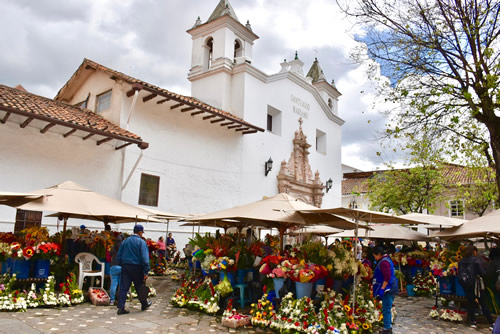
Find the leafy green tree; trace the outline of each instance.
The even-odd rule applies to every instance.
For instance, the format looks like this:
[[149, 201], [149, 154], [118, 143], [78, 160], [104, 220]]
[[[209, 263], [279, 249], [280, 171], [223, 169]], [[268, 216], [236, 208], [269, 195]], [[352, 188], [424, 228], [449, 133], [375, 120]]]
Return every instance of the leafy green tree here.
[[495, 179], [495, 172], [490, 168], [486, 168], [477, 167], [473, 168], [468, 168], [468, 179], [471, 180], [471, 183], [457, 185], [457, 198], [463, 199], [465, 209], [470, 212], [478, 216], [483, 216], [484, 213], [495, 204], [498, 204], [499, 196], [498, 189], [494, 181]]
[[495, 169], [497, 186], [500, 190], [500, 113], [497, 113], [500, 102], [499, 78], [500, 70], [499, 24], [500, 2], [487, 0], [346, 0], [341, 6], [348, 15], [354, 18], [364, 31], [356, 37], [363, 45], [353, 53], [359, 62], [368, 61], [374, 74], [379, 70], [393, 81], [381, 86], [385, 91], [387, 99], [398, 104], [394, 110], [387, 110], [390, 117], [387, 132], [388, 136], [395, 137], [418, 133], [424, 129], [436, 140], [448, 144], [448, 151], [453, 155], [462, 150], [464, 155], [471, 154], [468, 150], [472, 144], [476, 151], [484, 155], [489, 165]]

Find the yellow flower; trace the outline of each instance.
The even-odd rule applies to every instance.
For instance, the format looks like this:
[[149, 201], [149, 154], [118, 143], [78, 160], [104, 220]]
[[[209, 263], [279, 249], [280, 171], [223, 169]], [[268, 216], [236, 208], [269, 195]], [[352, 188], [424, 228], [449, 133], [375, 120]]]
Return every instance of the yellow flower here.
[[349, 305], [344, 305], [344, 308], [346, 312], [349, 312], [351, 309]]
[[367, 323], [363, 323], [362, 327], [364, 330], [368, 330], [370, 327], [371, 326]]
[[273, 309], [271, 305], [268, 309], [269, 309], [270, 312], [272, 309]]

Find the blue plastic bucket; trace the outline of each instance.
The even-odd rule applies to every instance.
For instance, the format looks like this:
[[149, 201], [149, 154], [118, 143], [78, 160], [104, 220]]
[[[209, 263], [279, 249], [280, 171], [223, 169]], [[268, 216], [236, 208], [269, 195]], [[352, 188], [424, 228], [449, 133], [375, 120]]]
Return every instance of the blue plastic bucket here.
[[16, 273], [16, 278], [21, 279], [25, 279], [29, 277], [30, 266], [30, 262], [26, 260], [22, 259], [18, 260], [13, 260], [12, 274]]
[[275, 293], [277, 298], [279, 298], [279, 292], [282, 287], [283, 287], [285, 279], [283, 278], [273, 278], [273, 281]]
[[314, 283], [307, 283], [295, 282], [297, 298], [298, 299], [305, 297], [310, 297], [312, 292], [313, 284]]
[[453, 287], [454, 283], [452, 279], [448, 277], [441, 277], [440, 276], [439, 281], [440, 294], [447, 295], [455, 294], [454, 293], [454, 289]]
[[50, 271], [50, 260], [46, 259], [39, 259], [34, 262], [35, 272], [34, 277], [37, 278], [48, 278]]
[[415, 292], [414, 290], [415, 286], [413, 284], [409, 284], [406, 286], [407, 290], [407, 295], [411, 297], [414, 297], [415, 296]]
[[465, 296], [465, 292], [463, 288], [459, 282], [457, 277], [454, 277], [455, 285], [455, 294], [458, 296]]

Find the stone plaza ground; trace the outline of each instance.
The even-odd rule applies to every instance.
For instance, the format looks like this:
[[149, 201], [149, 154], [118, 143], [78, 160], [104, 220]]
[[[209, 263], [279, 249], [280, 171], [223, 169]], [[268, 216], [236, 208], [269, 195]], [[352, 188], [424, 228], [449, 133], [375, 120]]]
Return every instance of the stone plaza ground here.
[[[185, 309], [174, 308], [170, 303], [170, 299], [180, 283], [173, 281], [169, 278], [152, 278], [147, 281], [157, 289], [157, 296], [152, 298], [153, 304], [147, 311], [141, 312], [140, 303], [136, 300], [127, 303], [130, 314], [117, 316], [116, 307], [108, 306], [95, 306], [87, 302], [73, 307], [28, 309], [28, 311], [20, 313], [12, 312], [0, 312], [0, 333], [24, 333], [28, 334], [43, 333], [142, 333], [170, 333], [174, 334], [201, 331], [205, 333], [273, 333], [273, 332], [254, 328], [236, 329], [229, 329], [222, 326], [220, 322], [220, 317], [214, 317]], [[423, 334], [446, 333], [460, 334], [471, 333], [491, 333], [486, 323], [479, 323], [479, 329], [473, 329], [465, 325], [443, 321], [432, 320], [428, 315], [434, 303], [433, 299], [420, 297], [396, 297], [395, 304], [398, 313], [393, 333], [402, 334]]]

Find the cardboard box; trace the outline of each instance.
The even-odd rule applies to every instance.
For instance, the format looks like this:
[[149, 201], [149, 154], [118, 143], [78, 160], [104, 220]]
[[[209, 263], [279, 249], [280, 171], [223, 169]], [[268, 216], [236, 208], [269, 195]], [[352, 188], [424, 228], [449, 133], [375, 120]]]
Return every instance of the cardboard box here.
[[242, 318], [238, 318], [234, 316], [229, 317], [231, 318], [223, 317], [222, 320], [222, 325], [226, 327], [233, 328], [237, 328], [249, 325], [251, 320], [251, 316], [242, 315], [238, 315]]
[[110, 298], [106, 291], [102, 288], [90, 287], [89, 290], [89, 297], [92, 304], [98, 306], [106, 306], [110, 304]]

